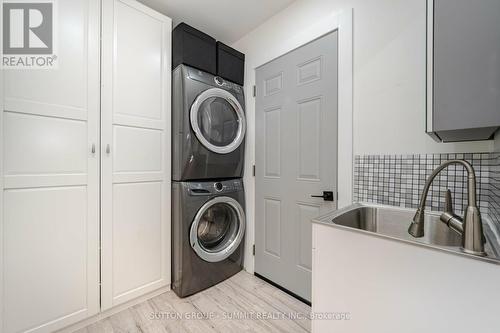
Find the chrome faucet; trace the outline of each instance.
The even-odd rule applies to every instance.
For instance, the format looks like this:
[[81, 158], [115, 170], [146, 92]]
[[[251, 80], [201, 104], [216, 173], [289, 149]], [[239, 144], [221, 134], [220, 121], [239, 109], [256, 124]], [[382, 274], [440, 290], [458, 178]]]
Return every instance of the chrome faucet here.
[[439, 173], [450, 165], [457, 164], [464, 166], [467, 171], [468, 197], [468, 204], [466, 209], [464, 218], [454, 215], [451, 202], [451, 192], [447, 191], [446, 202], [446, 211], [441, 216], [441, 220], [445, 223], [452, 229], [462, 235], [462, 246], [464, 252], [476, 255], [485, 256], [484, 247], [484, 237], [480, 212], [477, 206], [476, 183], [476, 178], [474, 170], [472, 166], [469, 162], [462, 160], [450, 160], [443, 163], [433, 171], [427, 180], [421, 197], [419, 207], [408, 230], [409, 234], [417, 238], [424, 236], [424, 229], [425, 207], [428, 194], [431, 184]]

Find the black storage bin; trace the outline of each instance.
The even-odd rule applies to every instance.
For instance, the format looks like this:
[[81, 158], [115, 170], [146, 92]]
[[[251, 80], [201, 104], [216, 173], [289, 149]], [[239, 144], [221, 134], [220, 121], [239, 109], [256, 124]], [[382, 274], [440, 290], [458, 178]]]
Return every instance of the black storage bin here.
[[172, 63], [173, 69], [182, 63], [209, 73], [216, 75], [217, 66], [216, 59], [217, 52], [216, 49], [216, 40], [210, 36], [184, 23], [181, 23], [174, 28], [172, 35]]
[[231, 81], [240, 85], [244, 85], [244, 69], [245, 55], [242, 53], [226, 45], [221, 42], [217, 42], [217, 75], [223, 78]]

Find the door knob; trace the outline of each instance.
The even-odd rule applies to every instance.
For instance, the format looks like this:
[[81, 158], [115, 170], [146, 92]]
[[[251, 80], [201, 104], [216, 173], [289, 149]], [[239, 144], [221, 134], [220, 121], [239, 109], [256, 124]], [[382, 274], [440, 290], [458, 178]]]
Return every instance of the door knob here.
[[323, 191], [323, 195], [311, 195], [311, 197], [318, 198], [323, 198], [324, 201], [334, 201], [334, 198], [333, 191]]

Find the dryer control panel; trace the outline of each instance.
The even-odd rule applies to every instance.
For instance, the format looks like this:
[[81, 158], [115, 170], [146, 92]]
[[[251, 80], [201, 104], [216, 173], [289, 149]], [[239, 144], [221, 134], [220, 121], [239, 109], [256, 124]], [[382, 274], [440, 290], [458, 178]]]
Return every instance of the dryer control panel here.
[[215, 87], [219, 87], [226, 90], [232, 91], [238, 94], [242, 94], [243, 90], [242, 86], [232, 82], [225, 80], [221, 77], [212, 75], [212, 74], [193, 68], [185, 66], [188, 70], [188, 75], [190, 79], [202, 82]]

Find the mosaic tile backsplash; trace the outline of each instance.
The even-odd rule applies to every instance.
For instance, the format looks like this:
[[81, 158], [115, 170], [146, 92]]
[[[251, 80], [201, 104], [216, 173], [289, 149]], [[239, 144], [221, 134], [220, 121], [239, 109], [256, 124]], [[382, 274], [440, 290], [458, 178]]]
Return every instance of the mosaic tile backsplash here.
[[490, 169], [489, 171], [490, 175], [489, 194], [490, 198], [489, 203], [489, 215], [492, 220], [496, 222], [500, 225], [500, 153], [491, 153]]
[[[480, 153], [476, 154], [379, 155], [355, 156], [354, 187], [354, 201], [363, 202], [369, 202], [409, 208], [417, 208], [427, 178], [438, 165], [447, 160], [454, 159], [464, 159], [471, 162], [476, 172], [478, 196], [478, 203], [482, 214], [488, 214], [500, 224], [500, 154]], [[443, 211], [445, 203], [445, 193], [448, 188], [452, 191], [455, 213], [461, 213], [467, 204], [467, 192], [466, 171], [461, 165], [453, 165], [441, 172], [432, 185], [428, 197], [427, 204], [428, 210]]]

